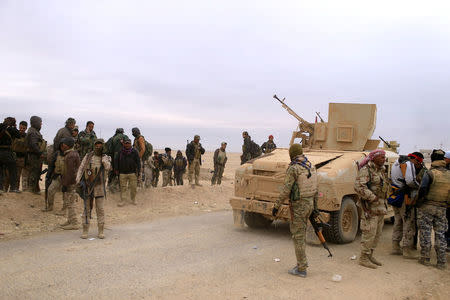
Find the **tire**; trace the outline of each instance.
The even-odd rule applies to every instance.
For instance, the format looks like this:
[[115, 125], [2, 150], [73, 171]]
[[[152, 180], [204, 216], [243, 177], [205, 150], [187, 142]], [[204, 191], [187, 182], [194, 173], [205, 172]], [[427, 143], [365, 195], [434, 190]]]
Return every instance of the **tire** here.
[[352, 198], [347, 196], [343, 198], [340, 210], [330, 213], [330, 228], [324, 227], [324, 233], [326, 240], [334, 243], [341, 244], [353, 242], [356, 236], [358, 230], [358, 226], [359, 220], [358, 211], [355, 203]]
[[266, 228], [270, 226], [272, 222], [272, 220], [265, 218], [263, 215], [256, 213], [246, 211], [244, 215], [244, 220], [248, 227], [253, 228]]

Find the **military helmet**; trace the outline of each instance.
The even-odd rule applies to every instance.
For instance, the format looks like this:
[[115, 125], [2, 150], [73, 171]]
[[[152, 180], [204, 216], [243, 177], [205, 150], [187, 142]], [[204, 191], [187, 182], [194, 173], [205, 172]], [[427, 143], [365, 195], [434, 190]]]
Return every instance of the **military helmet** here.
[[199, 135], [195, 135], [194, 137], [194, 141], [196, 139], [200, 140], [200, 136]]
[[439, 149], [434, 149], [430, 157], [432, 162], [435, 161], [440, 160], [444, 160], [445, 154], [445, 152], [443, 150]]
[[99, 138], [95, 140], [94, 145], [97, 144], [102, 143], [100, 144], [104, 144], [105, 143], [103, 139], [101, 138]]
[[296, 143], [297, 144], [292, 144], [289, 149], [289, 155], [291, 159], [295, 158], [296, 156], [301, 155], [303, 154], [303, 150], [301, 145]]

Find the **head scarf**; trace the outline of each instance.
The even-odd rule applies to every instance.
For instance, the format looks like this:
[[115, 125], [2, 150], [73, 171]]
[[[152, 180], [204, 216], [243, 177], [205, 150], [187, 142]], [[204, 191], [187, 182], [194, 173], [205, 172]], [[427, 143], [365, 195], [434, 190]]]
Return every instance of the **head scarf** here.
[[381, 155], [385, 155], [386, 153], [384, 150], [380, 149], [376, 149], [369, 153], [369, 155], [364, 158], [359, 165], [359, 169], [360, 169], [366, 165], [369, 161], [373, 161], [376, 157]]
[[421, 153], [415, 152], [413, 153], [408, 154], [408, 157], [415, 159], [420, 163], [424, 162], [423, 161], [423, 157], [420, 157], [419, 154]]

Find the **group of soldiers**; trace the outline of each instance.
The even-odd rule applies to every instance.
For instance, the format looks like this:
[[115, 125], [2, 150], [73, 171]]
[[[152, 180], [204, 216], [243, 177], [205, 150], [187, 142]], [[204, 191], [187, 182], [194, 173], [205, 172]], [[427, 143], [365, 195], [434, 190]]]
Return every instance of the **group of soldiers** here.
[[[393, 206], [395, 214], [395, 221], [392, 238], [392, 254], [398, 254], [409, 259], [418, 259], [419, 263], [429, 267], [431, 254], [431, 233], [434, 229], [437, 261], [436, 267], [443, 270], [447, 268], [446, 253], [450, 237], [449, 232], [450, 180], [450, 153], [442, 150], [433, 150], [431, 157], [431, 168], [427, 170], [423, 163], [424, 156], [418, 151], [399, 158], [392, 167], [389, 181], [386, 169], [386, 154], [384, 150], [378, 149], [369, 153], [358, 165], [358, 172], [355, 183], [354, 188], [359, 198], [358, 204], [362, 210], [360, 227], [362, 232], [359, 264], [365, 267], [375, 269], [383, 264], [373, 255], [380, 239], [384, 223], [384, 218], [387, 213], [388, 204]], [[297, 265], [289, 271], [290, 274], [306, 278], [307, 261], [305, 251], [307, 219], [319, 217], [320, 213], [317, 207], [318, 190], [316, 169], [304, 154], [300, 144], [293, 144], [289, 150], [291, 162], [287, 170], [283, 188], [278, 199], [274, 205], [272, 214], [275, 218], [285, 198], [289, 197], [291, 210], [290, 228], [297, 258]], [[416, 223], [418, 224], [420, 251], [419, 257], [414, 253], [417, 243], [414, 238], [416, 232]]]
[[262, 155], [262, 154], [266, 154], [270, 153], [277, 148], [275, 142], [274, 144], [274, 139], [273, 135], [269, 135], [268, 140], [260, 146], [255, 142], [251, 138], [248, 132], [244, 131], [242, 134], [243, 140], [241, 160], [241, 165], [248, 161], [258, 157]]
[[[96, 208], [99, 239], [104, 237], [104, 200], [107, 188], [112, 193], [120, 191], [120, 200], [117, 205], [121, 207], [129, 203], [136, 205], [137, 186], [144, 188], [157, 187], [160, 173], [163, 179], [162, 186], [173, 185], [183, 185], [183, 177], [187, 168], [189, 183], [193, 188], [200, 185], [200, 168], [205, 151], [200, 142], [200, 136], [195, 135], [193, 140], [186, 145], [186, 158], [179, 149], [174, 159], [170, 148], [166, 147], [164, 153], [153, 152], [153, 146], [147, 141], [138, 128], [132, 128], [133, 142], [124, 132], [123, 128], [118, 128], [113, 136], [106, 142], [95, 134], [93, 121], [87, 121], [85, 129], [80, 132], [74, 118], [68, 118], [63, 128], [59, 129], [53, 141], [53, 145], [48, 146], [41, 133], [42, 119], [36, 115], [30, 118], [30, 129], [25, 121], [20, 122], [17, 130], [16, 119], [8, 116], [0, 126], [0, 193], [6, 191], [19, 193], [20, 179], [22, 179], [22, 190], [40, 195], [39, 181], [42, 174], [46, 173], [45, 182], [45, 212], [54, 211], [54, 199], [57, 192], [63, 192], [63, 207], [55, 214], [67, 216], [67, 220], [61, 227], [67, 230], [79, 229], [79, 223], [75, 211], [75, 202], [79, 195], [84, 201], [84, 210], [82, 218], [83, 231], [82, 238], [87, 238], [92, 208]], [[223, 141], [214, 154], [214, 173], [211, 181], [212, 185], [221, 184], [223, 174], [227, 160], [226, 149], [227, 143]], [[47, 164], [48, 168], [42, 172], [43, 164]]]

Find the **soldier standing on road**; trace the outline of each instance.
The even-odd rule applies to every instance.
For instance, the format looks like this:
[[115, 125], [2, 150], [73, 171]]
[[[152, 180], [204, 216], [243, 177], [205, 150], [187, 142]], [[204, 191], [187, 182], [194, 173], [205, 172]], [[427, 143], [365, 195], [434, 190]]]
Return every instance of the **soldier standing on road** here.
[[131, 146], [131, 141], [129, 138], [125, 138], [123, 142], [123, 147], [121, 151], [115, 155], [114, 168], [117, 176], [119, 174], [120, 188], [120, 201], [117, 206], [121, 207], [124, 206], [127, 198], [126, 194], [128, 189], [130, 190], [131, 205], [137, 205], [136, 199], [137, 183], [137, 179], [140, 175], [139, 172], [141, 169], [141, 161], [137, 150]]
[[225, 167], [226, 161], [227, 163], [226, 149], [227, 143], [222, 141], [221, 146], [221, 147], [215, 150], [213, 159], [214, 167], [214, 173], [211, 181], [211, 185], [215, 185], [217, 181], [218, 186], [219, 184], [220, 186]]
[[188, 167], [188, 175], [189, 183], [193, 188], [194, 184], [194, 177], [195, 179], [195, 186], [201, 186], [200, 181], [199, 183], [200, 175], [201, 157], [205, 153], [205, 149], [202, 146], [200, 142], [200, 136], [195, 134], [194, 140], [189, 143], [186, 148], [186, 154], [189, 166]]
[[80, 132], [78, 136], [78, 141], [80, 148], [79, 152], [80, 154], [80, 159], [83, 159], [85, 155], [89, 152], [93, 151], [94, 145], [95, 142], [97, 138], [94, 130], [94, 122], [89, 120], [86, 124], [86, 129]]
[[104, 239], [104, 225], [105, 221], [104, 204], [104, 200], [106, 196], [106, 191], [105, 187], [106, 179], [106, 175], [111, 167], [110, 157], [103, 153], [104, 139], [97, 139], [94, 144], [94, 150], [85, 156], [78, 170], [76, 182], [81, 184], [85, 197], [84, 201], [83, 226], [83, 232], [81, 236], [82, 240], [88, 238], [89, 223], [90, 223], [92, 207], [95, 201], [98, 229], [98, 238]]
[[27, 186], [28, 190], [34, 193], [39, 193], [39, 190], [37, 189], [41, 175], [42, 164], [47, 146], [46, 142], [43, 138], [40, 132], [42, 125], [42, 119], [37, 116], [32, 116], [30, 119], [30, 127], [27, 132], [26, 136], [26, 140], [28, 148], [27, 158], [28, 180]]
[[431, 168], [424, 176], [421, 183], [417, 202], [418, 212], [418, 221], [420, 232], [419, 241], [420, 239], [421, 256], [418, 262], [429, 267], [430, 263], [431, 239], [431, 231], [434, 230], [435, 234], [435, 247], [437, 258], [437, 268], [443, 270], [447, 268], [446, 259], [446, 254], [447, 242], [445, 237], [445, 233], [448, 229], [448, 221], [446, 217], [446, 209], [450, 203], [450, 171], [446, 167], [444, 159], [445, 152], [441, 150], [433, 150], [431, 157]]
[[1, 194], [3, 191], [3, 168], [7, 169], [9, 176], [10, 192], [20, 193], [16, 184], [16, 162], [11, 147], [14, 139], [21, 138], [20, 132], [16, 127], [16, 122], [15, 118], [11, 117], [6, 117], [3, 123], [0, 123], [0, 188]]
[[151, 157], [149, 161], [152, 169], [152, 185], [153, 187], [157, 187], [159, 179], [160, 171], [159, 153], [156, 150], [153, 154], [155, 155]]
[[183, 185], [183, 176], [186, 170], [187, 165], [187, 161], [185, 157], [183, 157], [182, 152], [178, 149], [174, 163], [174, 168], [173, 166], [175, 183], [177, 185]]
[[268, 141], [263, 143], [261, 147], [262, 153], [266, 153], [264, 154], [270, 153], [274, 150], [276, 149], [276, 145], [273, 140], [274, 139], [273, 135], [269, 135], [268, 140]]
[[[414, 237], [416, 230], [416, 214], [413, 205], [413, 200], [417, 195], [418, 188], [425, 169], [423, 166], [423, 155], [419, 152], [412, 152], [403, 163], [400, 158], [392, 165], [391, 176], [392, 184], [396, 195], [389, 197], [388, 202], [392, 205], [395, 215], [395, 221], [392, 236], [392, 244], [393, 250], [392, 254], [398, 254], [406, 258], [414, 259], [418, 257], [414, 253]], [[403, 241], [403, 247], [400, 247], [400, 241]]]
[[70, 137], [71, 138], [65, 138], [60, 141], [60, 148], [63, 153], [64, 157], [63, 165], [59, 166], [62, 170], [61, 177], [61, 191], [63, 192], [63, 196], [66, 200], [68, 212], [68, 217], [67, 222], [60, 226], [65, 230], [75, 230], [79, 228], [75, 208], [75, 201], [77, 197], [76, 190], [76, 177], [78, 169], [80, 165], [80, 160], [78, 152], [73, 149], [74, 144], [74, 140]]
[[378, 149], [371, 152], [360, 164], [358, 173], [355, 184], [355, 190], [360, 198], [360, 204], [363, 210], [360, 227], [362, 232], [361, 241], [361, 252], [359, 264], [365, 267], [376, 269], [377, 267], [382, 265], [373, 255], [375, 249], [379, 241], [384, 223], [384, 217], [387, 212], [387, 204], [386, 200], [389, 187], [389, 182], [385, 172], [384, 164], [386, 160], [385, 151]]
[[289, 274], [302, 277], [306, 277], [307, 273], [306, 270], [308, 266], [305, 250], [306, 246], [306, 233], [307, 223], [310, 215], [318, 216], [319, 212], [317, 209], [317, 173], [315, 168], [303, 153], [301, 144], [293, 144], [289, 149], [289, 153], [291, 162], [287, 170], [283, 188], [272, 210], [272, 214], [275, 218], [282, 204], [288, 197], [290, 200], [289, 204], [291, 213], [290, 228], [294, 244], [297, 261], [297, 265], [293, 269], [289, 270]]
[[165, 154], [161, 155], [160, 159], [161, 157], [160, 163], [162, 171], [163, 181], [162, 187], [164, 187], [168, 185], [173, 186], [172, 179], [172, 171], [174, 164], [174, 160], [172, 156], [171, 155], [171, 149], [167, 147], [166, 149], [165, 147]]

